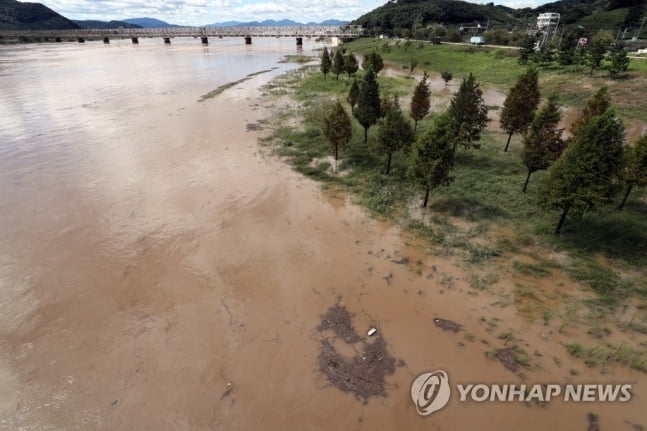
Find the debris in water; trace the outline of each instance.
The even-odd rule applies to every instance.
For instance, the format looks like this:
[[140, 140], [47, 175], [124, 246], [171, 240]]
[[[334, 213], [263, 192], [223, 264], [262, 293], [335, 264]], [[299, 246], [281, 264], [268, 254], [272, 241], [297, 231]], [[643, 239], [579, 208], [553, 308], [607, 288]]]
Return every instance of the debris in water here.
[[503, 349], [498, 349], [495, 356], [503, 365], [507, 369], [514, 372], [518, 371], [519, 365], [517, 361], [517, 356], [515, 352], [512, 348], [507, 348]]
[[374, 335], [377, 331], [377, 329], [375, 328], [370, 328], [368, 332], [367, 333], [368, 336], [370, 336]]
[[391, 260], [392, 263], [399, 264], [408, 264], [410, 261], [411, 260], [407, 257], [405, 256], [398, 260]]
[[228, 382], [225, 390], [221, 396], [221, 400], [225, 398], [230, 395], [233, 391], [233, 387], [231, 383], [232, 382]]
[[[404, 363], [401, 361], [396, 364], [396, 359], [387, 352], [387, 343], [381, 335], [377, 335], [373, 342], [369, 342], [359, 336], [353, 327], [351, 321], [351, 315], [344, 306], [337, 304], [329, 309], [322, 317], [321, 324], [317, 327], [318, 331], [330, 330], [339, 338], [349, 344], [360, 343], [361, 349], [355, 349], [361, 352], [350, 359], [342, 355], [334, 348], [333, 341], [327, 338], [321, 340], [321, 349], [318, 359], [319, 368], [333, 386], [344, 392], [349, 392], [366, 403], [371, 396], [386, 396], [385, 383], [385, 376], [394, 374], [396, 367]], [[377, 334], [377, 328], [370, 328], [369, 335]]]
[[434, 324], [438, 327], [442, 329], [447, 331], [451, 331], [455, 333], [460, 331], [463, 327], [459, 324], [450, 320], [446, 319], [439, 318], [435, 318], [434, 320]]
[[587, 431], [600, 431], [600, 429], [598, 419], [598, 415], [590, 412], [587, 414], [588, 426]]

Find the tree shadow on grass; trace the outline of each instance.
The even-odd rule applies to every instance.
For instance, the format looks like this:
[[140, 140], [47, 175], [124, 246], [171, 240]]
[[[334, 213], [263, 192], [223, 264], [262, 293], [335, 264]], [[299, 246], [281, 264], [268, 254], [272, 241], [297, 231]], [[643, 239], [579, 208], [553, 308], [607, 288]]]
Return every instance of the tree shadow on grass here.
[[561, 244], [567, 247], [594, 253], [601, 253], [610, 258], [620, 260], [632, 265], [643, 266], [647, 265], [647, 205], [634, 205], [622, 211], [609, 208], [599, 212], [588, 214], [580, 219], [569, 219], [563, 231], [558, 240]]
[[437, 211], [447, 215], [464, 218], [469, 221], [478, 221], [491, 220], [499, 218], [505, 218], [509, 216], [503, 209], [497, 206], [487, 204], [477, 199], [466, 197], [453, 197], [440, 198], [436, 199], [430, 203], [430, 207], [433, 211]]

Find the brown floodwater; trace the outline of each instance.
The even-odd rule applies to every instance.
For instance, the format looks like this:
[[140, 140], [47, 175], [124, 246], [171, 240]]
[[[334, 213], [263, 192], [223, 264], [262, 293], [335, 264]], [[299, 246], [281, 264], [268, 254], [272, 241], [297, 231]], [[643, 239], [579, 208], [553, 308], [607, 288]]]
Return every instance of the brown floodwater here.
[[[561, 343], [581, 339], [576, 323], [564, 336], [555, 327], [530, 322], [512, 305], [502, 306], [498, 296], [484, 292], [470, 296], [468, 271], [455, 258], [431, 255], [396, 228], [372, 219], [343, 195], [322, 192], [319, 185], [294, 172], [256, 142], [264, 131], [247, 131], [247, 125], [270, 117], [277, 102], [260, 98], [259, 86], [293, 65], [277, 64], [282, 55], [296, 53], [293, 40], [255, 40], [252, 48], [239, 41], [215, 41], [206, 49], [193, 40], [175, 41], [171, 48], [151, 39], [135, 47], [119, 40], [107, 47], [99, 43], [0, 47], [0, 394], [0, 429], [59, 430], [215, 430], [289, 429], [424, 430], [570, 430], [587, 428], [587, 412], [598, 413], [602, 430], [620, 430], [647, 423], [645, 375], [623, 367], [611, 367], [605, 375], [569, 357]], [[317, 367], [321, 335], [316, 328], [327, 309], [339, 301], [354, 314], [354, 324], [360, 334], [375, 325], [388, 343], [389, 353], [404, 362], [387, 381], [387, 396], [363, 402], [329, 385]], [[512, 403], [461, 403], [454, 394], [447, 407], [427, 418], [418, 415], [410, 397], [410, 384], [419, 373], [444, 369], [453, 383], [568, 383], [632, 383], [634, 396], [629, 403], [551, 403], [543, 407]], [[504, 347], [497, 334], [509, 330], [522, 339], [534, 365], [520, 377], [485, 355], [486, 350]], [[201, 104], [198, 97], [222, 84], [274, 66], [279, 69], [259, 75]], [[443, 332], [432, 323], [437, 316], [460, 323], [472, 336]], [[512, 287], [513, 276], [501, 273], [500, 289]]]

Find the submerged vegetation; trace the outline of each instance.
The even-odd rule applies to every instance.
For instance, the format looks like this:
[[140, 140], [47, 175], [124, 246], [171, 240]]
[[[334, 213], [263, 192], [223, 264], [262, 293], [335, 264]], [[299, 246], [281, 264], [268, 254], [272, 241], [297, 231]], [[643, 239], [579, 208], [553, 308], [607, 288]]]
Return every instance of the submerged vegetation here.
[[[604, 180], [593, 185], [599, 198], [593, 199], [584, 187], [582, 197], [572, 196], [567, 172], [588, 169], [579, 165], [570, 170], [565, 160], [550, 168], [544, 159], [561, 160], [563, 144], [547, 143], [549, 154], [537, 165], [524, 165], [522, 146], [513, 144], [508, 152], [503, 151], [510, 132], [484, 130], [478, 82], [468, 75], [461, 86], [471, 97], [454, 96], [454, 101], [467, 100], [476, 116], [468, 120], [440, 112], [414, 116], [409, 104], [421, 83], [410, 76], [376, 76], [370, 65], [379, 62], [374, 51], [369, 60], [364, 62], [370, 70], [354, 72], [355, 77], [341, 69], [326, 77], [318, 65], [305, 67], [274, 79], [263, 88], [266, 96], [290, 95], [293, 100], [273, 118], [273, 132], [261, 140], [303, 174], [324, 183], [325, 188], [349, 193], [374, 216], [389, 219], [403, 227], [411, 237], [425, 242], [430, 253], [456, 257], [469, 267], [472, 294], [492, 288], [500, 278], [483, 272], [489, 266], [534, 280], [545, 280], [559, 275], [583, 287], [581, 296], [562, 292], [563, 303], [555, 305], [554, 298], [528, 281], [521, 280], [514, 291], [502, 294], [505, 299], [512, 293], [513, 302], [526, 317], [554, 325], [563, 333], [575, 322], [592, 325], [602, 319], [626, 331], [641, 333], [634, 321], [647, 321], [647, 284], [644, 269], [647, 265], [647, 194], [642, 186], [634, 189], [622, 212], [616, 208], [632, 177], [623, 177], [624, 161], [618, 154], [618, 134], [622, 132], [612, 110], [604, 109], [601, 115], [580, 115], [582, 132], [576, 131], [570, 151], [576, 164], [585, 162], [578, 152], [597, 155], [595, 170], [607, 172]], [[551, 98], [535, 116], [535, 121], [521, 140], [555, 140], [555, 98]], [[561, 235], [553, 235], [561, 211], [539, 206], [546, 187], [552, 192], [544, 199], [573, 199], [578, 213], [565, 219]], [[644, 371], [646, 339], [639, 345], [621, 347], [619, 359], [609, 359]], [[336, 117], [350, 119], [351, 135], [345, 134], [335, 146], [329, 136], [333, 124], [322, 122], [334, 109]], [[596, 152], [587, 151], [591, 138], [602, 142], [596, 128], [603, 128], [615, 144], [611, 156], [602, 145], [595, 144]], [[558, 197], [560, 187], [545, 186], [560, 177], [570, 195]], [[402, 122], [418, 122], [417, 133], [410, 136]], [[373, 80], [379, 95], [379, 113], [365, 106], [376, 103]], [[533, 179], [525, 194], [521, 189], [532, 168]], [[350, 97], [351, 88], [360, 84], [360, 95]], [[432, 101], [442, 95], [429, 91]], [[545, 94], [540, 72], [540, 91]], [[398, 143], [389, 144], [397, 134]], [[597, 358], [590, 366], [602, 364]], [[505, 70], [513, 82], [517, 78]]]

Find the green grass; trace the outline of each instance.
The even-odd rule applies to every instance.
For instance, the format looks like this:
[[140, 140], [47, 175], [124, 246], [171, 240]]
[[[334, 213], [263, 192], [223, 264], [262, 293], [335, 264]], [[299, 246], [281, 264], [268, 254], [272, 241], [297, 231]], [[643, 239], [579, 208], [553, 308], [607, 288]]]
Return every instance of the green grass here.
[[[538, 278], [550, 276], [553, 268], [561, 269], [594, 292], [594, 299], [587, 303], [594, 308], [611, 310], [631, 297], [647, 299], [647, 285], [640, 280], [640, 271], [631, 278], [620, 274], [619, 270], [636, 270], [647, 266], [647, 190], [635, 189], [625, 210], [619, 211], [611, 206], [592, 211], [580, 218], [569, 217], [560, 236], [552, 234], [560, 213], [556, 210], [543, 210], [538, 205], [537, 188], [547, 172], [534, 173], [526, 193], [520, 192], [527, 172], [521, 161], [519, 136], [514, 138], [509, 153], [502, 152], [505, 137], [502, 133], [485, 132], [481, 140], [481, 148], [470, 150], [459, 148], [456, 153], [452, 184], [432, 191], [428, 208], [422, 211], [423, 217], [412, 215], [412, 208], [419, 207], [423, 191], [407, 178], [409, 155], [400, 153], [394, 155], [391, 175], [384, 175], [385, 159], [373, 150], [377, 126], [370, 127], [368, 144], [363, 143], [363, 128], [353, 120], [353, 137], [348, 147], [341, 152], [336, 173], [330, 169], [330, 163], [312, 162], [331, 153], [320, 131], [318, 122], [327, 103], [336, 98], [344, 102], [351, 82], [345, 77], [337, 80], [330, 76], [326, 78], [314, 68], [310, 68], [310, 74], [298, 80], [299, 73], [269, 84], [275, 90], [291, 88], [299, 106], [279, 116], [289, 118], [299, 115], [303, 121], [299, 127], [278, 127], [269, 138], [278, 154], [287, 158], [297, 171], [321, 181], [338, 184], [347, 190], [375, 216], [392, 218], [418, 237], [426, 238], [434, 250], [441, 250], [445, 254], [457, 254], [467, 263], [473, 265], [487, 264], [523, 247], [540, 245], [546, 248], [567, 253], [569, 260], [561, 265], [541, 259], [535, 264], [512, 262], [515, 271]], [[380, 89], [400, 95], [405, 104], [412, 93], [412, 79], [379, 76]], [[488, 240], [488, 231], [500, 227], [507, 227], [514, 232], [514, 240], [496, 238]], [[475, 224], [468, 228], [457, 228], [450, 220], [456, 218]], [[596, 263], [597, 255], [605, 256], [614, 267]], [[472, 281], [477, 288], [489, 284], [476, 279]], [[418, 126], [422, 129], [429, 123], [427, 119]]]
[[[436, 46], [425, 42], [422, 49], [413, 45], [405, 50], [404, 45], [370, 38], [360, 38], [344, 46], [356, 54], [367, 54], [375, 49], [386, 60], [397, 65], [408, 65], [412, 57], [420, 61], [415, 71], [419, 73], [423, 70], [439, 73], [443, 71], [453, 72], [455, 84], [470, 72], [484, 85], [497, 88], [505, 92], [514, 84], [518, 76], [525, 70], [525, 66], [519, 65], [517, 60], [518, 52], [512, 49], [441, 44]], [[553, 63], [545, 67], [540, 67], [540, 83], [543, 96], [553, 93], [558, 95], [561, 103], [579, 108], [583, 106], [588, 98], [602, 85], [608, 86], [614, 104], [620, 108], [619, 112], [621, 116], [647, 122], [647, 106], [642, 95], [647, 84], [647, 60], [631, 60], [628, 72], [619, 80], [610, 80], [607, 72], [608, 62], [599, 70], [590, 75], [588, 68], [580, 66], [563, 66]], [[389, 44], [388, 49], [384, 49], [385, 44]]]
[[640, 351], [624, 344], [619, 345], [615, 345], [611, 343], [604, 342], [592, 347], [585, 347], [578, 343], [574, 342], [566, 345], [566, 349], [572, 356], [583, 359], [586, 365], [590, 367], [600, 366], [604, 368], [608, 363], [619, 363], [625, 365], [642, 372], [647, 372], [647, 351]]

